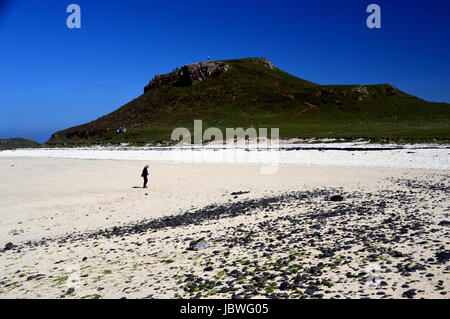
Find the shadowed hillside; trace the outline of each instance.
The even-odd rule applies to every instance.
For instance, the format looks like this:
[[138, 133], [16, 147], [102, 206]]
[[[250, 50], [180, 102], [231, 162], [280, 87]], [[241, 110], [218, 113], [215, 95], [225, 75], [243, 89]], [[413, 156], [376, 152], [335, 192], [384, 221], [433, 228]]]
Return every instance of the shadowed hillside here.
[[10, 138], [8, 139], [0, 139], [0, 150], [12, 149], [23, 148], [27, 148], [36, 147], [40, 145], [38, 142], [29, 139], [21, 138]]
[[[89, 123], [54, 133], [47, 144], [87, 144], [99, 142], [126, 142], [144, 143], [170, 140], [172, 130], [177, 127], [192, 128], [194, 119], [203, 119], [203, 127], [218, 127], [224, 129], [228, 127], [280, 127], [280, 137], [320, 138], [329, 137], [356, 138], [382, 138], [428, 140], [438, 139], [443, 140], [450, 138], [450, 108], [448, 103], [431, 103], [405, 93], [388, 84], [370, 85], [319, 85], [293, 76], [273, 66], [270, 61], [260, 58], [243, 59], [196, 63], [182, 67], [164, 75], [157, 75], [145, 88], [145, 93], [113, 112]], [[120, 127], [125, 128], [124, 132], [116, 133]]]

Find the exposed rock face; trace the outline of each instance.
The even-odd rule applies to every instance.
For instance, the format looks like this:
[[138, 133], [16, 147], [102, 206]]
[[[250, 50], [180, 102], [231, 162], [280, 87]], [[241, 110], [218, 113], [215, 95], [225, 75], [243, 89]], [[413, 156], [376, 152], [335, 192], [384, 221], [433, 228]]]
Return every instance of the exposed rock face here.
[[211, 77], [215, 77], [221, 75], [229, 70], [229, 66], [222, 62], [199, 62], [201, 63], [196, 63], [184, 66], [181, 70], [181, 81], [187, 85], [191, 85], [204, 80]]
[[183, 66], [181, 69], [177, 69], [169, 74], [160, 75], [156, 75], [144, 89], [144, 93], [151, 89], [156, 88], [162, 85], [174, 82], [178, 86], [189, 86], [204, 80], [208, 78], [213, 78], [218, 76], [228, 71], [230, 67], [226, 63], [222, 62], [199, 62]]
[[353, 88], [352, 91], [357, 93], [358, 95], [357, 99], [360, 101], [362, 101], [363, 100], [365, 96], [369, 96], [369, 93], [366, 87], [362, 86], [360, 86]]
[[351, 89], [343, 87], [342, 89], [336, 88], [321, 88], [313, 94], [320, 99], [320, 103], [333, 101], [337, 105], [341, 104], [340, 98], [362, 101], [365, 98], [369, 97], [370, 95], [369, 89], [365, 86], [359, 85], [360, 86], [355, 86]]
[[155, 88], [165, 84], [167, 84], [176, 80], [179, 80], [180, 76], [179, 75], [180, 70], [176, 70], [168, 74], [160, 75], [156, 75], [144, 89], [144, 93], [153, 88]]
[[353, 88], [352, 91], [360, 94], [367, 95], [368, 97], [369, 93], [366, 87], [364, 86], [360, 86]]
[[274, 65], [273, 64], [270, 60], [265, 59], [261, 59], [257, 61], [259, 62], [257, 63], [259, 63], [268, 68], [273, 70], [274, 69]]
[[386, 84], [384, 87], [383, 93], [387, 95], [399, 95], [401, 93], [400, 90], [393, 86], [389, 84]]

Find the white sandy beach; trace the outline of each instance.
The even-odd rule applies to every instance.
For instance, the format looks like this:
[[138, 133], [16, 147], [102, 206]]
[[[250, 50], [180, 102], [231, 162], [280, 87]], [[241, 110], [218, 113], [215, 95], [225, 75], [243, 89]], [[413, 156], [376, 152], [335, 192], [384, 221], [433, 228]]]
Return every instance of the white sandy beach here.
[[344, 187], [349, 190], [356, 190], [363, 186], [372, 190], [383, 189], [382, 180], [394, 176], [428, 176], [440, 172], [425, 170], [389, 169], [325, 166], [282, 165], [276, 174], [261, 174], [259, 164], [151, 164], [149, 189], [143, 191], [140, 173], [146, 161], [89, 160], [46, 158], [0, 158], [1, 178], [0, 191], [3, 195], [0, 226], [3, 242], [37, 240], [43, 237], [63, 235], [68, 232], [91, 230], [100, 227], [109, 227], [146, 218], [155, 218], [205, 206], [211, 203], [225, 203], [230, 200], [229, 194], [235, 191], [250, 191], [244, 196], [256, 198], [296, 190], [304, 190], [316, 188], [326, 185], [330, 187]]
[[[19, 248], [0, 252], [1, 277], [0, 298], [68, 297], [137, 298], [178, 297], [184, 284], [179, 282], [186, 273], [202, 274], [205, 263], [192, 261], [199, 258], [212, 259], [212, 251], [221, 252], [228, 249], [218, 241], [215, 247], [197, 252], [185, 252], [190, 240], [206, 237], [208, 242], [215, 242], [218, 236], [233, 236], [227, 229], [241, 224], [250, 229], [263, 220], [269, 220], [290, 214], [309, 214], [316, 209], [328, 209], [328, 202], [320, 203], [322, 195], [311, 199], [315, 206], [284, 206], [268, 214], [262, 209], [255, 209], [254, 215], [244, 215], [203, 222], [197, 225], [182, 225], [126, 235], [119, 240], [97, 237], [60, 245], [57, 241], [65, 236], [81, 236], [108, 228], [130, 225], [141, 221], [196, 211], [208, 205], [227, 205], [246, 200], [280, 196], [290, 192], [313, 192], [318, 189], [325, 189], [335, 193], [356, 194], [362, 198], [398, 191], [406, 194], [412, 190], [417, 204], [410, 200], [405, 207], [389, 201], [387, 211], [402, 217], [407, 225], [407, 212], [415, 207], [426, 216], [431, 228], [438, 227], [437, 231], [418, 236], [417, 241], [429, 244], [414, 247], [401, 242], [385, 245], [401, 251], [418, 264], [421, 258], [432, 258], [436, 251], [449, 248], [449, 227], [436, 226], [439, 222], [447, 220], [449, 212], [448, 187], [429, 193], [406, 187], [400, 180], [440, 185], [448, 179], [448, 149], [426, 151], [431, 169], [413, 168], [360, 167], [354, 165], [338, 166], [331, 160], [328, 165], [280, 164], [275, 174], [261, 174], [259, 164], [191, 163], [164, 162], [161, 158], [148, 161], [141, 159], [79, 159], [80, 150], [74, 150], [74, 156], [52, 156], [51, 151], [22, 151], [0, 153], [0, 192], [3, 196], [0, 211], [0, 248], [10, 242]], [[449, 292], [449, 272], [445, 265], [433, 264], [422, 274], [415, 272], [408, 279], [408, 286], [421, 291], [416, 297], [448, 298], [442, 292]], [[358, 281], [332, 273], [327, 280], [335, 281], [325, 297], [384, 297], [377, 290], [361, 293]], [[395, 273], [388, 281], [390, 297], [401, 297], [405, 289], [398, 287], [404, 278]], [[250, 257], [259, 254], [244, 247], [230, 248], [229, 258]], [[150, 161], [150, 189], [142, 190], [140, 174], [143, 166]], [[74, 267], [80, 276], [74, 291], [68, 294], [67, 272]], [[305, 247], [302, 251], [303, 256], [316, 256], [318, 247]], [[349, 226], [358, 228], [365, 227], [366, 221], [359, 225], [359, 218], [349, 218]], [[200, 296], [228, 298], [232, 292], [215, 293]], [[386, 155], [372, 152], [364, 158], [370, 161]], [[355, 260], [344, 266], [346, 270], [361, 264], [362, 260]], [[43, 238], [49, 241], [35, 246], [28, 246], [26, 242], [40, 242]], [[422, 161], [423, 157], [416, 152], [407, 154]], [[298, 297], [305, 293], [299, 288], [291, 297]], [[215, 271], [205, 276], [222, 276], [223, 272]], [[330, 238], [326, 238], [320, 245], [331, 245]], [[435, 288], [437, 280], [442, 280], [442, 289]], [[380, 222], [382, 217], [374, 214], [374, 223]], [[352, 199], [352, 205], [356, 205], [364, 200]], [[269, 297], [260, 290], [255, 296]], [[283, 250], [273, 252], [282, 257]], [[424, 277], [426, 273], [432, 273], [434, 277]], [[240, 195], [230, 195], [234, 192], [245, 192]], [[314, 263], [313, 257], [304, 264]]]

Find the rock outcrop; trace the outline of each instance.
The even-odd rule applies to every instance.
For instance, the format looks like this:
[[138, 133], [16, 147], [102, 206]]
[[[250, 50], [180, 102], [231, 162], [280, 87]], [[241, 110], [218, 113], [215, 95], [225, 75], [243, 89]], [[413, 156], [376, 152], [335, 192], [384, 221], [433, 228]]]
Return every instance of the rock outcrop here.
[[273, 64], [270, 60], [266, 59], [259, 59], [258, 62], [259, 63], [268, 68], [272, 70], [275, 68]]
[[352, 91], [362, 95], [364, 95], [368, 96], [369, 94], [369, 93], [366, 87], [361, 85], [362, 86], [358, 86], [352, 89]]
[[162, 75], [156, 75], [144, 89], [144, 93], [150, 90], [166, 84], [173, 83], [177, 86], [189, 86], [204, 80], [208, 78], [213, 78], [219, 76], [224, 73], [228, 71], [230, 66], [223, 62], [216, 61], [214, 62], [199, 62], [183, 66], [181, 69], [177, 69], [170, 73]]

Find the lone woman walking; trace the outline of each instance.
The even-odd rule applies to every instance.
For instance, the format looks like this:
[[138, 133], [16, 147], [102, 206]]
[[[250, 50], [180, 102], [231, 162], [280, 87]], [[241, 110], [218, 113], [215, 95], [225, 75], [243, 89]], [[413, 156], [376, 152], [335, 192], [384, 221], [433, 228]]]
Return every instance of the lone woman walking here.
[[147, 176], [149, 175], [148, 171], [149, 165], [146, 165], [143, 170], [141, 176], [142, 178], [143, 176], [144, 180], [143, 188], [147, 188], [147, 184], [148, 180]]

